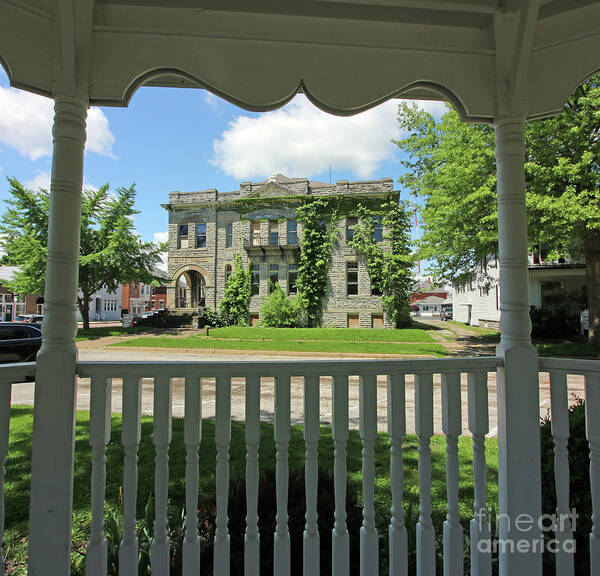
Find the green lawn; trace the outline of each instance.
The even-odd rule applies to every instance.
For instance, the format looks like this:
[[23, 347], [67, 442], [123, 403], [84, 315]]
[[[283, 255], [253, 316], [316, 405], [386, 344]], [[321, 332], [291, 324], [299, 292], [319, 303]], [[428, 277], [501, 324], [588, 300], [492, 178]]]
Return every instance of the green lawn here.
[[134, 326], [132, 327], [93, 327], [86, 330], [82, 328], [78, 329], [76, 341], [94, 340], [102, 337], [115, 336], [123, 336], [134, 333], [147, 332], [149, 328], [145, 327]]
[[600, 351], [594, 348], [586, 342], [582, 341], [576, 342], [536, 341], [535, 345], [540, 356], [547, 357], [575, 357], [596, 358], [600, 358]]
[[201, 349], [244, 350], [306, 352], [351, 353], [446, 356], [445, 348], [433, 339], [427, 330], [415, 328], [398, 330], [315, 328], [292, 329], [227, 327], [210, 330], [209, 335], [197, 335], [185, 337], [166, 336], [129, 338], [114, 344], [114, 346]]
[[[32, 407], [13, 407], [11, 414], [10, 447], [6, 466], [5, 499], [6, 526], [5, 537], [7, 555], [12, 575], [25, 574], [24, 563], [27, 550], [27, 524], [29, 496], [32, 419]], [[90, 497], [91, 452], [88, 442], [89, 412], [79, 410], [77, 414], [75, 452], [73, 542], [84, 542], [88, 535], [90, 515], [89, 507]], [[380, 434], [376, 443], [376, 520], [382, 538], [387, 539], [391, 500], [389, 469], [389, 441], [387, 435]], [[169, 457], [169, 498], [173, 507], [181, 509], [185, 501], [185, 455], [183, 419], [175, 418]], [[119, 507], [123, 470], [123, 450], [119, 442], [121, 431], [121, 417], [113, 414], [111, 439], [107, 451], [107, 473], [106, 504], [114, 509]], [[143, 416], [141, 440], [139, 451], [138, 516], [142, 517], [154, 480], [154, 449], [152, 445], [152, 418]], [[446, 486], [445, 479], [445, 440], [441, 435], [432, 438], [432, 502], [435, 526], [439, 536], [445, 515]], [[405, 486], [405, 506], [408, 510], [407, 524], [413, 526], [417, 519], [418, 485], [418, 444], [415, 436], [409, 435], [404, 442]], [[460, 477], [460, 515], [467, 532], [473, 504], [472, 469], [472, 440], [462, 437], [459, 441]], [[215, 466], [214, 421], [206, 419], [203, 423], [199, 462], [201, 495], [213, 494], [215, 487]], [[245, 471], [244, 423], [233, 421], [230, 468], [232, 480], [243, 476]], [[361, 491], [361, 443], [358, 431], [351, 429], [348, 444], [348, 481], [350, 488]], [[260, 465], [261, 473], [275, 468], [274, 428], [272, 424], [261, 423]], [[488, 500], [490, 508], [497, 508], [497, 440], [487, 438], [488, 464]], [[333, 469], [333, 442], [331, 428], [322, 427], [319, 448], [319, 466], [330, 474]], [[301, 426], [292, 426], [289, 467], [300, 470], [304, 464], [304, 445]]]

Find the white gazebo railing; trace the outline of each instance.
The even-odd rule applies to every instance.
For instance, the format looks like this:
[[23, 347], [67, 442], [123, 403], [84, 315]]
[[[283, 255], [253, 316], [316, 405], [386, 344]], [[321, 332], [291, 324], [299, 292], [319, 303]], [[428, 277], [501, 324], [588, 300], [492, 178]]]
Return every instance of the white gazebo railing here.
[[[418, 574], [425, 576], [436, 574], [436, 538], [432, 522], [430, 440], [434, 433], [434, 416], [441, 410], [441, 428], [446, 440], [446, 519], [443, 525], [443, 562], [445, 575], [463, 574], [465, 532], [460, 522], [458, 438], [468, 429], [473, 443], [474, 510], [470, 526], [470, 563], [472, 575], [491, 575], [492, 553], [489, 513], [486, 504], [486, 469], [485, 436], [489, 431], [488, 376], [503, 366], [499, 357], [453, 359], [247, 362], [79, 362], [78, 378], [91, 380], [89, 439], [92, 452], [91, 501], [92, 518], [86, 561], [88, 575], [106, 575], [107, 545], [104, 535], [104, 507], [106, 476], [106, 446], [110, 439], [111, 391], [114, 380], [122, 385], [122, 431], [120, 440], [124, 448], [123, 497], [124, 530], [119, 552], [120, 574], [137, 573], [138, 551], [136, 516], [138, 474], [137, 453], [141, 437], [142, 389], [150, 380], [153, 397], [153, 441], [155, 453], [155, 516], [151, 555], [152, 573], [161, 576], [169, 574], [170, 554], [167, 520], [173, 379], [185, 379], [185, 500], [186, 518], [183, 557], [183, 576], [201, 573], [198, 523], [199, 449], [201, 442], [204, 379], [215, 379], [216, 525], [214, 544], [214, 574], [229, 574], [230, 558], [228, 518], [229, 466], [231, 427], [231, 378], [245, 378], [246, 520], [244, 559], [246, 575], [258, 575], [261, 571], [258, 499], [261, 386], [264, 378], [274, 379], [274, 428], [276, 452], [276, 528], [273, 536], [275, 574], [290, 574], [290, 535], [288, 525], [288, 452], [291, 424], [291, 380], [302, 378], [304, 405], [306, 523], [304, 533], [304, 574], [319, 574], [319, 535], [317, 520], [319, 425], [324, 409], [320, 387], [321, 377], [331, 377], [331, 415], [334, 449], [335, 520], [332, 529], [332, 574], [350, 574], [349, 536], [346, 521], [346, 452], [349, 430], [349, 380], [358, 377], [360, 436], [362, 443], [362, 498], [363, 520], [360, 530], [360, 573], [365, 576], [379, 573], [379, 535], [375, 523], [375, 466], [374, 445], [378, 431], [378, 378], [387, 382], [382, 398], [387, 408], [387, 431], [390, 442], [390, 478], [393, 503], [389, 523], [389, 574], [407, 574], [408, 561], [407, 536], [403, 506], [404, 482], [403, 440], [407, 431], [407, 381], [414, 389], [414, 428], [418, 441], [418, 477], [419, 515], [416, 527], [416, 558]], [[550, 392], [555, 453], [556, 513], [561, 522], [555, 526], [557, 576], [574, 575], [574, 555], [563, 542], [574, 539], [570, 523], [563, 520], [569, 514], [568, 415], [567, 376], [584, 375], [588, 440], [590, 449], [593, 529], [590, 538], [591, 574], [600, 574], [600, 545], [597, 539], [600, 485], [600, 421], [595, 416], [600, 408], [600, 362], [565, 359], [541, 359], [538, 371], [550, 374]], [[32, 376], [35, 364], [0, 367], [0, 465], [5, 465], [8, 448], [11, 385]], [[441, 406], [434, 407], [434, 388], [440, 385]], [[500, 457], [499, 478], [507, 472]], [[498, 417], [498, 436], [502, 436], [502, 417]], [[466, 406], [469, 422], [461, 421]], [[499, 498], [510, 499], [510, 491]], [[0, 517], [3, 526], [3, 498]]]

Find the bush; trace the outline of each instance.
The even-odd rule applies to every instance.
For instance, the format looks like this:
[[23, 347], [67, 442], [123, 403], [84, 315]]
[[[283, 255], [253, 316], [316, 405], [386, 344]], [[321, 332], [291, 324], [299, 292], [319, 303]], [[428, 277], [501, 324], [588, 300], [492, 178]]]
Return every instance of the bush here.
[[277, 283], [274, 287], [261, 308], [261, 325], [266, 327], [275, 328], [293, 328], [304, 327], [306, 324], [306, 316], [301, 296], [297, 296], [293, 299], [285, 295], [281, 287]]
[[207, 307], [203, 312], [201, 319], [201, 327], [205, 327], [216, 328], [226, 325], [225, 321], [218, 312], [213, 310]]
[[[589, 535], [592, 526], [591, 515], [592, 508], [589, 471], [589, 447], [586, 439], [585, 424], [585, 403], [580, 399], [569, 411], [569, 423], [570, 435], [568, 443], [570, 474], [570, 509], [575, 509], [578, 515], [574, 535], [576, 542], [575, 565], [575, 573], [581, 575], [589, 573]], [[556, 510], [556, 496], [554, 474], [554, 444], [551, 433], [551, 420], [547, 418], [542, 422], [541, 431], [541, 459], [542, 481], [542, 513], [547, 514], [554, 514]], [[554, 555], [547, 552], [544, 556], [544, 573], [554, 573]], [[553, 538], [553, 533], [549, 532], [548, 536]]]
[[532, 338], [568, 338], [576, 335], [579, 329], [579, 317], [564, 309], [533, 308], [529, 311], [532, 324]]

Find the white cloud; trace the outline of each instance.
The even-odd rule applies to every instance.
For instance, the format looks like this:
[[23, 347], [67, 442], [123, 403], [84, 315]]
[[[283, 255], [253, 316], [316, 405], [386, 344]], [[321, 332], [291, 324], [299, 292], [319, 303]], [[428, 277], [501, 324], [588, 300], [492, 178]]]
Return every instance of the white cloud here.
[[206, 103], [213, 107], [217, 107], [220, 101], [219, 97], [212, 93], [207, 90], [205, 90], [204, 95], [204, 99]]
[[[27, 92], [8, 87], [0, 87], [0, 141], [15, 149], [22, 155], [33, 161], [51, 154], [52, 148], [53, 100]], [[102, 111], [97, 108], [92, 108], [88, 111], [87, 124], [87, 136], [86, 149], [91, 152], [111, 157], [115, 138], [110, 129], [108, 120]]]
[[[292, 177], [307, 176], [324, 172], [331, 166], [335, 169], [348, 171], [360, 178], [375, 177], [383, 162], [393, 157], [396, 149], [390, 139], [400, 137], [396, 118], [398, 101], [392, 100], [366, 112], [347, 118], [334, 116], [321, 111], [315, 107], [303, 96], [298, 96], [283, 109], [251, 117], [241, 115], [232, 121], [219, 139], [213, 142], [214, 153], [211, 163], [237, 179], [248, 179], [264, 177], [280, 172]], [[445, 110], [444, 102], [418, 101], [419, 105], [439, 117]]]
[[[35, 170], [34, 177], [30, 180], [23, 183], [25, 187], [30, 190], [36, 191], [41, 188], [50, 191], [51, 176], [49, 172], [40, 170]], [[83, 188], [86, 190], [90, 189], [92, 190], [96, 190], [99, 188], [88, 181], [84, 178]]]
[[[160, 232], [155, 232], [153, 235], [153, 242], [157, 244], [167, 242], [168, 240], [168, 231], [164, 231]], [[168, 253], [163, 251], [160, 255], [162, 261], [156, 266], [160, 269], [166, 272], [168, 269]]]

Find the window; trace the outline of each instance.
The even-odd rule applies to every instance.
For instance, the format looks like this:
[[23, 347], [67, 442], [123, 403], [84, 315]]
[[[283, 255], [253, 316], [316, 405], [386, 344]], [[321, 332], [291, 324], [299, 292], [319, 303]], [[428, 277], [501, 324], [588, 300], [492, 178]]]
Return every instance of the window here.
[[251, 244], [254, 246], [260, 246], [261, 242], [260, 231], [260, 220], [255, 220], [251, 222]]
[[372, 328], [379, 329], [385, 328], [384, 327], [384, 319], [382, 314], [372, 314], [371, 319], [371, 324]]
[[359, 314], [347, 314], [347, 327], [350, 328], [358, 328], [360, 327]]
[[287, 225], [287, 243], [294, 245], [298, 243], [297, 232], [297, 222], [296, 218], [291, 220], [288, 220]]
[[377, 215], [373, 217], [373, 230], [372, 235], [373, 241], [379, 243], [383, 241], [383, 232], [382, 215]]
[[158, 301], [159, 309], [164, 309], [164, 300], [160, 300]]
[[251, 295], [258, 295], [260, 291], [260, 268], [259, 264], [250, 264], [251, 282]]
[[228, 248], [232, 247], [233, 233], [233, 223], [228, 223], [226, 226], [226, 231], [225, 244], [226, 248]]
[[346, 218], [346, 241], [348, 242], [352, 240], [354, 235], [354, 231], [356, 226], [358, 222], [358, 218]]
[[206, 223], [196, 223], [196, 248], [206, 248]]
[[269, 220], [269, 245], [279, 245], [279, 222], [275, 220]]
[[188, 224], [180, 224], [178, 230], [178, 248], [188, 248]]
[[271, 293], [275, 288], [279, 281], [279, 268], [278, 264], [269, 264], [269, 293]]
[[232, 273], [232, 266], [228, 264], [228, 265], [225, 266], [225, 285], [227, 285]]
[[380, 288], [372, 281], [371, 284], [371, 295], [374, 296], [382, 296], [382, 292]]
[[355, 262], [347, 262], [347, 270], [346, 274], [347, 278], [347, 295], [358, 295], [358, 264]]
[[297, 278], [297, 264], [288, 264], [288, 292], [291, 296], [291, 294], [297, 294], [297, 288], [296, 284]]
[[156, 308], [155, 307], [156, 302], [153, 300], [150, 301], [150, 302], [150, 308], [152, 309]]

